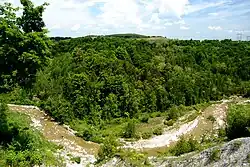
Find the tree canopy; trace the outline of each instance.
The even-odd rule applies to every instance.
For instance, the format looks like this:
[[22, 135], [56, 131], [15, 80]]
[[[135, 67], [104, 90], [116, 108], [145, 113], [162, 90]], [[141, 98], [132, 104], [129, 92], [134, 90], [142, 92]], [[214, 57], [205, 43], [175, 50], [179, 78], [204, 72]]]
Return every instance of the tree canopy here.
[[[30, 0], [21, 0], [22, 8], [17, 8], [13, 7], [10, 3], [6, 3], [0, 6], [0, 70], [0, 90], [1, 92], [10, 90], [17, 84], [21, 86], [30, 87], [35, 78], [36, 73], [37, 69], [38, 69], [46, 63], [47, 59], [50, 55], [50, 49], [51, 43], [49, 39], [46, 35], [47, 31], [45, 28], [45, 24], [42, 18], [43, 11], [45, 10], [46, 3], [40, 6], [35, 7]], [[23, 11], [22, 15], [18, 16], [16, 13], [22, 9]]]

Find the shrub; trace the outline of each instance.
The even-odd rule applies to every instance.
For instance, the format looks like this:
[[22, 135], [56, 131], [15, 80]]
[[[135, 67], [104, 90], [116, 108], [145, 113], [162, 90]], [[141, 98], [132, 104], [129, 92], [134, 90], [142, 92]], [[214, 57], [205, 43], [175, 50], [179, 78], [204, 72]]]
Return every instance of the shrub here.
[[167, 120], [169, 121], [165, 120], [164, 123], [164, 125], [171, 126], [173, 126], [174, 122], [173, 120]]
[[163, 128], [161, 127], [157, 127], [159, 128], [155, 128], [153, 131], [153, 134], [156, 135], [162, 135], [163, 131]]
[[236, 151], [241, 147], [242, 143], [241, 141], [235, 141], [232, 145], [232, 151]]
[[134, 167], [143, 167], [150, 166], [150, 163], [147, 156], [141, 153], [137, 153], [136, 151], [132, 150], [125, 150], [127, 151], [122, 151], [120, 157], [123, 162], [124, 160], [126, 164], [129, 164], [129, 166]]
[[216, 120], [215, 117], [213, 115], [209, 115], [207, 119], [208, 120], [212, 122], [213, 124]]
[[209, 160], [210, 158], [210, 162], [214, 161], [218, 161], [220, 158], [221, 154], [221, 150], [219, 149], [214, 149], [212, 150]]
[[98, 161], [100, 162], [108, 158], [112, 158], [119, 150], [118, 151], [118, 146], [120, 145], [115, 138], [111, 136], [111, 137], [106, 138], [100, 148], [98, 154]]
[[126, 138], [134, 138], [135, 136], [135, 124], [133, 120], [130, 120], [127, 124], [127, 125], [124, 130], [124, 134], [123, 137]]
[[175, 156], [179, 156], [183, 154], [191, 152], [199, 149], [199, 145], [197, 141], [191, 138], [190, 137], [187, 141], [184, 137], [185, 136], [181, 136], [180, 140], [177, 143], [174, 147], [170, 149], [170, 153]]
[[226, 130], [224, 128], [220, 128], [218, 132], [218, 136], [221, 138], [225, 138], [226, 136]]
[[249, 155], [248, 153], [247, 158], [248, 163], [250, 163], [250, 153]]
[[79, 157], [75, 157], [71, 158], [72, 163], [73, 162], [77, 162], [75, 163], [79, 164], [81, 163], [81, 158]]
[[161, 112], [155, 112], [151, 113], [150, 117], [152, 118], [161, 117]]
[[145, 132], [143, 132], [141, 136], [143, 139], [148, 139], [152, 137], [153, 135], [153, 133], [149, 131]]
[[227, 136], [229, 139], [233, 139], [242, 137], [246, 137], [250, 136], [250, 132], [248, 129], [249, 126], [250, 128], [250, 105], [232, 105], [229, 107], [229, 111], [226, 119], [227, 121], [227, 126], [226, 130]]
[[148, 123], [149, 119], [149, 116], [147, 115], [145, 115], [141, 117], [140, 120], [142, 123]]

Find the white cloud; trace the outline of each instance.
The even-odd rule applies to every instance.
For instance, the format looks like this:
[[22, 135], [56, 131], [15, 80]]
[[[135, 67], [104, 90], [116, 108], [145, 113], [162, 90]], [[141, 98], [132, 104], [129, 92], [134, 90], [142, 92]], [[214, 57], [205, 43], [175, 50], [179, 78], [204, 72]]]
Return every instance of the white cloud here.
[[168, 26], [172, 26], [174, 24], [170, 22], [167, 22], [163, 25]]
[[150, 22], [153, 23], [158, 24], [162, 21], [159, 19], [159, 17], [158, 13], [153, 13], [153, 15], [151, 17]]
[[51, 30], [61, 29], [60, 28], [62, 27], [58, 24], [53, 25], [50, 29]]
[[80, 24], [75, 24], [75, 25], [71, 27], [71, 31], [78, 31], [80, 28], [81, 27]]
[[[227, 5], [230, 0], [212, 0], [208, 1], [202, 0], [140, 0], [31, 0], [37, 5], [41, 4], [45, 1], [50, 4], [45, 11], [44, 16], [44, 20], [51, 35], [65, 33], [66, 35], [77, 36], [77, 32], [83, 35], [92, 34], [110, 34], [115, 33], [128, 32], [157, 35], [160, 34], [172, 36], [187, 36], [198, 35], [201, 30], [203, 34], [213, 33], [210, 30], [218, 31], [225, 27], [231, 27], [226, 30], [220, 32], [229, 35], [229, 29], [237, 30], [242, 28], [242, 26], [235, 22], [233, 26], [231, 21], [226, 20], [219, 22], [219, 21], [226, 11], [232, 16], [233, 14]], [[223, 6], [218, 12], [210, 13], [206, 13], [208, 8], [220, 7]], [[191, 13], [203, 11], [199, 16], [194, 18]], [[20, 4], [20, 0], [3, 0], [5, 1], [11, 1], [16, 4]], [[183, 31], [191, 28], [194, 30], [187, 35], [187, 31]], [[245, 27], [249, 26], [248, 22], [242, 24], [248, 24]], [[217, 18], [218, 14], [221, 18]]]
[[174, 24], [178, 24], [182, 25], [186, 24], [184, 20], [177, 20], [179, 21], [175, 21]]
[[209, 16], [218, 16], [220, 14], [218, 13], [208, 13]]
[[221, 30], [223, 29], [219, 26], [208, 26], [208, 29], [213, 30], [217, 30], [215, 31]]
[[186, 6], [184, 13], [185, 14], [187, 15], [188, 14], [199, 11], [203, 10], [208, 8], [221, 6], [228, 2], [230, 2], [230, 0], [220, 0], [222, 1], [214, 2], [207, 2], [196, 4], [190, 5], [190, 4]]
[[184, 26], [180, 26], [181, 31], [182, 30], [186, 30], [190, 29], [190, 27]]

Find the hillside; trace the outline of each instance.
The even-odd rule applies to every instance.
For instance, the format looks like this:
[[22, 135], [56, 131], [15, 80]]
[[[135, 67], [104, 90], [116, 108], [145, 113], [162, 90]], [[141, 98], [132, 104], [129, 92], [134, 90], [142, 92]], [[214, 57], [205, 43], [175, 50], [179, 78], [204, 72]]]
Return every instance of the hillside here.
[[[250, 138], [240, 138], [218, 146], [211, 148], [210, 148], [199, 153], [191, 153], [178, 157], [157, 158], [151, 157], [149, 161], [151, 167], [164, 167], [168, 166], [177, 167], [192, 167], [196, 166], [209, 167], [219, 167], [223, 166], [234, 167], [240, 167], [249, 166], [250, 164]], [[129, 162], [125, 160], [125, 161], [118, 158], [115, 158], [103, 165], [101, 166], [104, 167], [116, 166], [123, 167], [132, 167], [133, 165]]]
[[250, 95], [250, 42], [226, 40], [174, 40], [157, 37], [151, 38], [136, 34], [117, 34], [109, 36], [91, 36], [75, 38], [65, 37], [49, 38], [42, 16], [48, 3], [36, 6], [29, 0], [21, 0], [22, 8], [15, 8], [10, 3], [0, 4], [0, 142], [0, 166], [41, 166], [82, 165], [87, 166], [88, 162], [96, 166], [103, 164], [116, 156], [129, 161], [136, 166], [150, 166], [149, 157], [159, 157], [179, 156], [190, 152], [201, 151], [213, 146], [222, 144], [238, 138], [250, 136], [250, 105], [248, 104]]

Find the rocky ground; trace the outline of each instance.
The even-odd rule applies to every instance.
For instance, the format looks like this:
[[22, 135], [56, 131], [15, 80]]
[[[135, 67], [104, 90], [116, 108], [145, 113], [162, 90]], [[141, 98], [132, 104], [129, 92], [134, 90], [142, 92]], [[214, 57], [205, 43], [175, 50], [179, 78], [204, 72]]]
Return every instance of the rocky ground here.
[[[229, 142], [222, 145], [211, 148], [210, 148], [199, 153], [191, 153], [178, 157], [169, 157], [161, 158], [149, 157], [151, 166], [156, 167], [250, 167], [250, 138], [241, 138]], [[113, 158], [113, 159], [109, 161], [101, 167], [109, 167], [113, 166], [118, 167], [130, 167], [130, 165], [123, 161], [117, 158]]]

